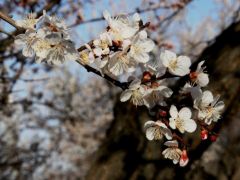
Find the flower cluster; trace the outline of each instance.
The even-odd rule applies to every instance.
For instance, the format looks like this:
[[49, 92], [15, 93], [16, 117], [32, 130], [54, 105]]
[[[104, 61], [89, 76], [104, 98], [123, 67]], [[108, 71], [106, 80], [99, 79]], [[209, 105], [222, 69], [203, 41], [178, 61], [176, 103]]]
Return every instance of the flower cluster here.
[[154, 42], [147, 37], [147, 33], [144, 29], [144, 25], [142, 25], [142, 21], [137, 13], [130, 17], [124, 15], [113, 17], [106, 11], [104, 13], [104, 17], [108, 24], [107, 30], [101, 33], [98, 39], [93, 40], [91, 47], [88, 44], [85, 51], [81, 52], [81, 56], [80, 61], [84, 64], [94, 64], [102, 72], [110, 74], [114, 76], [119, 76], [125, 73], [129, 73], [134, 72], [136, 68], [139, 63], [144, 63], [148, 62], [150, 58], [148, 53], [152, 51], [154, 47]]
[[74, 60], [78, 59], [79, 55], [76, 49], [74, 43], [70, 39], [67, 27], [63, 21], [56, 17], [47, 15], [45, 11], [41, 17], [37, 18], [36, 14], [29, 14], [25, 19], [16, 21], [17, 25], [21, 27], [26, 29], [25, 33], [20, 35], [16, 36], [15, 43], [18, 46], [23, 47], [22, 54], [26, 57], [34, 57], [39, 62], [45, 61], [51, 64], [60, 64], [67, 60]]
[[[129, 88], [122, 93], [121, 100], [124, 101], [130, 98], [135, 105], [140, 105], [135, 102], [140, 102], [140, 100], [136, 101], [136, 97], [135, 94], [141, 90], [141, 94], [142, 102], [148, 107], [157, 109], [155, 115], [156, 121], [150, 120], [145, 123], [146, 137], [149, 140], [159, 140], [165, 137], [168, 141], [164, 143], [168, 148], [161, 152], [165, 158], [172, 160], [174, 164], [179, 163], [181, 167], [187, 165], [189, 160], [187, 154], [187, 146], [183, 139], [183, 135], [185, 132], [192, 133], [197, 130], [197, 125], [199, 125], [201, 130], [201, 139], [207, 139], [208, 132], [212, 134], [211, 139], [212, 141], [216, 140], [216, 135], [211, 131], [210, 126], [212, 122], [216, 122], [220, 119], [220, 115], [224, 107], [223, 101], [219, 101], [219, 96], [214, 98], [212, 92], [208, 90], [202, 90], [209, 83], [209, 79], [204, 67], [203, 68], [204, 61], [200, 62], [195, 70], [190, 70], [191, 62], [187, 56], [176, 56], [176, 54], [170, 51], [165, 50], [160, 55], [159, 61], [162, 62], [156, 64], [162, 64], [166, 69], [165, 75], [159, 76], [151, 74], [147, 79], [148, 83], [145, 83], [146, 71], [143, 75], [142, 81], [138, 81], [138, 88], [133, 89]], [[172, 78], [174, 76], [184, 76], [188, 81], [180, 91], [173, 94], [182, 101], [178, 101], [175, 97], [175, 102], [171, 102], [172, 90], [165, 85], [164, 88], [160, 88], [162, 83], [157, 83], [158, 79], [165, 78], [165, 83], [168, 78]], [[151, 102], [155, 106], [148, 106], [149, 102], [147, 102], [148, 93], [153, 91], [157, 84], [158, 88], [163, 90], [168, 93], [168, 96], [161, 96], [170, 99], [166, 101], [158, 96], [153, 96]], [[141, 97], [139, 92], [137, 98]], [[131, 96], [128, 96], [129, 92], [131, 92]], [[156, 67], [156, 69], [163, 68], [161, 67]], [[150, 81], [150, 86], [147, 85]], [[131, 84], [135, 82], [132, 80]]]
[[[156, 71], [147, 71], [142, 74], [142, 79], [135, 79], [131, 81], [129, 87], [122, 92], [120, 99], [123, 102], [130, 100], [134, 105], [138, 106], [145, 105], [152, 112], [154, 112], [154, 117], [155, 121], [150, 120], [145, 123], [146, 137], [149, 140], [160, 140], [164, 138], [168, 140], [165, 144], [168, 148], [163, 151], [162, 153], [165, 158], [172, 160], [174, 164], [179, 163], [181, 167], [187, 165], [189, 160], [187, 155], [186, 144], [183, 139], [183, 133], [194, 133], [197, 129], [197, 125], [200, 125], [202, 139], [206, 139], [208, 133], [215, 134], [211, 131], [210, 126], [212, 122], [216, 122], [220, 119], [220, 115], [224, 107], [223, 101], [219, 101], [219, 96], [214, 98], [211, 91], [202, 89], [209, 83], [209, 79], [204, 66], [203, 68], [204, 61], [200, 62], [195, 70], [191, 70], [191, 61], [189, 57], [185, 56], [178, 56], [173, 52], [166, 50], [161, 52], [158, 63], [155, 63], [155, 67], [150, 64], [146, 64], [146, 67], [152, 66], [150, 67]], [[188, 80], [187, 82], [180, 91], [175, 93], [167, 86], [167, 82], [170, 78], [183, 77]], [[165, 69], [165, 75], [158, 75], [157, 69]], [[216, 135], [211, 136], [211, 140], [216, 139]], [[171, 102], [173, 98], [175, 102]], [[181, 101], [176, 100], [181, 98]], [[178, 98], [171, 97], [173, 96], [178, 97]]]
[[[35, 57], [37, 61], [45, 61], [51, 64], [58, 64], [68, 60], [75, 60], [79, 62], [84, 66], [87, 65], [96, 68], [101, 73], [116, 77], [122, 75], [134, 72], [140, 63], [145, 68], [141, 78], [130, 76], [126, 86], [119, 99], [123, 102], [130, 100], [136, 106], [145, 106], [152, 112], [154, 120], [150, 120], [145, 123], [146, 137], [149, 140], [160, 140], [166, 137], [167, 141], [164, 143], [167, 147], [162, 153], [165, 158], [172, 160], [174, 164], [179, 163], [182, 167], [188, 163], [187, 146], [182, 137], [184, 133], [192, 133], [196, 131], [199, 124], [202, 139], [208, 139], [208, 134], [212, 134], [210, 140], [216, 140], [216, 136], [211, 130], [209, 125], [219, 120], [225, 104], [219, 100], [219, 96], [214, 97], [211, 91], [204, 89], [210, 81], [202, 60], [198, 65], [196, 69], [192, 69], [190, 58], [183, 55], [177, 56], [175, 53], [168, 50], [163, 50], [158, 58], [150, 58], [149, 54], [154, 48], [155, 44], [147, 35], [146, 29], [148, 22], [145, 26], [137, 13], [130, 17], [124, 15], [113, 17], [107, 12], [104, 12], [104, 17], [108, 24], [107, 28], [94, 40], [77, 50], [70, 38], [67, 27], [60, 19], [48, 15], [44, 12], [42, 16], [38, 18], [32, 13], [24, 20], [17, 21], [17, 25], [26, 29], [25, 33], [21, 34], [16, 37], [15, 43], [24, 46], [23, 51], [23, 55], [27, 57]], [[168, 80], [179, 77], [184, 77], [187, 81], [180, 91], [173, 90], [168, 87]]]

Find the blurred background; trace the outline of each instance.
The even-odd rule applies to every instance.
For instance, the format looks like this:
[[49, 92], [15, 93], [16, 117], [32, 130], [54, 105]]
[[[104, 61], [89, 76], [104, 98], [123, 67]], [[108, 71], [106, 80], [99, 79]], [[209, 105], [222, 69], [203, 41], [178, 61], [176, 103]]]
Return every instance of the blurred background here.
[[[88, 72], [76, 62], [70, 61], [59, 67], [54, 67], [44, 64], [38, 64], [32, 59], [27, 59], [22, 56], [18, 48], [13, 45], [15, 29], [0, 19], [0, 179], [32, 179], [36, 180], [61, 179], [99, 179], [103, 180], [130, 179], [164, 180], [169, 179], [218, 179], [225, 180], [229, 179], [240, 180], [240, 174], [240, 63], [240, 0], [94, 0], [0, 0], [0, 11], [9, 15], [15, 20], [23, 18], [29, 12], [41, 13], [44, 8], [50, 14], [54, 14], [66, 21], [77, 48], [94, 39], [106, 28], [106, 22], [103, 21], [102, 12], [107, 9], [112, 15], [140, 13], [144, 22], [151, 22], [147, 30], [150, 37], [157, 43], [151, 58], [158, 58], [161, 49], [169, 49], [178, 53], [188, 55], [195, 62], [206, 60], [207, 69], [210, 75], [210, 82], [209, 89], [216, 94], [220, 94], [226, 105], [225, 111], [222, 118], [214, 129], [220, 134], [216, 142], [207, 141], [200, 141], [200, 131], [187, 138], [192, 145], [189, 152], [190, 160], [188, 166], [183, 168], [173, 165], [171, 161], [164, 160], [161, 154], [163, 147], [162, 142], [147, 142], [142, 125], [149, 119], [149, 112], [143, 107], [136, 107], [128, 103], [119, 102], [120, 88], [115, 87], [101, 78]], [[120, 77], [121, 81], [127, 77]]]

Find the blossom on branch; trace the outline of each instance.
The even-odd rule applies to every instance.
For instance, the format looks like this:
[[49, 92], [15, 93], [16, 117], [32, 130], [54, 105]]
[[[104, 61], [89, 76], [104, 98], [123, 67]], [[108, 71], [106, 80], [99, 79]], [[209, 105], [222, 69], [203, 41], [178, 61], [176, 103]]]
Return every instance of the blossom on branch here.
[[172, 132], [168, 129], [166, 125], [160, 121], [159, 120], [155, 122], [150, 120], [151, 121], [147, 121], [144, 125], [145, 130], [146, 128], [146, 136], [148, 140], [161, 140], [163, 137], [164, 136], [169, 140], [173, 139], [172, 138]]
[[194, 109], [195, 107], [198, 111], [198, 117], [200, 120], [204, 120], [205, 123], [209, 125], [213, 122], [217, 122], [221, 115], [220, 115], [224, 108], [224, 103], [223, 101], [219, 101], [219, 96], [218, 96], [214, 98], [211, 92], [209, 91], [204, 91], [201, 95], [201, 96], [194, 100]]
[[190, 58], [186, 56], [178, 56], [175, 53], [168, 50], [166, 50], [161, 53], [160, 58], [162, 61], [163, 65], [167, 68], [170, 73], [174, 75], [183, 76], [189, 74], [190, 70], [191, 62]]
[[144, 105], [144, 96], [146, 92], [146, 91], [143, 85], [141, 85], [141, 80], [137, 79], [133, 80], [129, 86], [129, 89], [127, 89], [124, 91], [122, 93], [120, 97], [121, 102], [124, 102], [130, 99], [130, 100], [134, 105], [139, 106]]
[[163, 144], [169, 147], [162, 152], [162, 153], [165, 158], [168, 159], [172, 160], [174, 164], [177, 164], [180, 160], [180, 156], [181, 158], [182, 153], [181, 149], [178, 148], [178, 142], [175, 140], [171, 141], [168, 141]]
[[202, 67], [202, 66], [204, 63], [204, 61], [201, 61], [198, 65], [196, 71], [190, 73], [190, 78], [192, 82], [197, 84], [201, 87], [202, 87], [206, 86], [209, 82], [208, 74], [204, 72], [205, 67]]
[[186, 107], [182, 108], [178, 113], [176, 106], [172, 105], [170, 109], [170, 116], [171, 116], [169, 120], [170, 120], [169, 124], [172, 129], [177, 129], [182, 133], [186, 132], [184, 131], [191, 133], [195, 131], [197, 127], [196, 123], [195, 121], [191, 119], [192, 113], [190, 109]]

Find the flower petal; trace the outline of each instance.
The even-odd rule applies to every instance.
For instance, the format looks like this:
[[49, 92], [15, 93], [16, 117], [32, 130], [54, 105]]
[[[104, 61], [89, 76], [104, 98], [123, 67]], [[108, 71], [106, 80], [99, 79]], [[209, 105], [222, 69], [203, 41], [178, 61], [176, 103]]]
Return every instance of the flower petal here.
[[129, 100], [132, 95], [132, 91], [130, 90], [126, 90], [122, 92], [120, 96], [120, 100], [121, 102], [125, 102], [125, 101]]
[[169, 67], [169, 65], [170, 61], [177, 58], [176, 54], [173, 52], [167, 50], [163, 51], [160, 55], [160, 58], [162, 62], [162, 63], [165, 67]]
[[170, 113], [171, 117], [175, 119], [175, 117], [176, 119], [178, 115], [178, 111], [176, 107], [177, 106], [171, 105], [169, 113]]
[[197, 127], [197, 125], [195, 121], [191, 119], [185, 119], [184, 122], [184, 127], [187, 132], [191, 133], [195, 131]]
[[186, 107], [182, 108], [179, 112], [179, 115], [180, 119], [190, 119], [192, 115], [192, 113], [190, 109]]
[[201, 74], [198, 74], [197, 78], [197, 82], [199, 85], [199, 86], [203, 87], [207, 85], [209, 82], [208, 74], [204, 73], [199, 73]]
[[205, 107], [207, 106], [214, 101], [214, 99], [211, 91], [204, 91], [202, 95], [202, 98], [201, 105]]

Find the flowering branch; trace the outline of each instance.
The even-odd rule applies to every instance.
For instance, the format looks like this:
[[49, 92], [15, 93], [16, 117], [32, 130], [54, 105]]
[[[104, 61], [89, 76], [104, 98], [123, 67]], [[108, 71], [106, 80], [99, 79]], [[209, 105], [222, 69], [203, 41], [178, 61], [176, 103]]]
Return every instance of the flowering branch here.
[[[207, 139], [207, 133], [212, 133], [209, 126], [220, 119], [220, 115], [224, 107], [224, 103], [219, 100], [219, 96], [214, 97], [211, 91], [203, 89], [209, 82], [209, 78], [203, 66], [204, 61], [199, 62], [196, 68], [191, 68], [191, 61], [189, 57], [182, 55], [178, 56], [173, 52], [166, 50], [162, 51], [159, 58], [152, 58], [148, 55], [155, 47], [154, 41], [149, 38], [145, 29], [150, 23], [144, 24], [138, 13], [133, 14], [131, 18], [126, 16], [113, 17], [106, 11], [102, 14], [108, 24], [105, 30], [100, 34], [98, 38], [91, 41], [80, 48], [76, 49], [73, 42], [70, 40], [67, 27], [63, 21], [55, 17], [49, 16], [44, 12], [39, 23], [39, 17], [31, 13], [26, 19], [17, 21], [16, 25], [26, 29], [25, 34], [16, 35], [15, 44], [23, 46], [22, 54], [26, 57], [35, 57], [36, 61], [41, 62], [46, 62], [50, 64], [60, 64], [71, 59], [82, 65], [86, 70], [104, 78], [115, 85], [123, 89], [120, 99], [123, 102], [130, 100], [136, 106], [145, 106], [154, 113], [153, 120], [150, 120], [145, 123], [146, 136], [148, 140], [159, 140], [165, 138], [168, 140], [164, 143], [167, 147], [162, 153], [164, 157], [172, 160], [174, 164], [179, 163], [182, 167], [188, 163], [187, 146], [183, 139], [184, 133], [194, 133], [199, 125], [202, 130], [201, 135], [202, 139]], [[144, 71], [140, 77], [129, 77], [128, 82], [121, 82], [111, 77], [119, 77], [126, 74], [134, 72], [140, 64], [144, 67]], [[174, 91], [168, 87], [167, 80], [176, 77], [181, 77], [185, 84], [180, 90]], [[192, 118], [193, 112], [196, 112], [197, 116]]]

